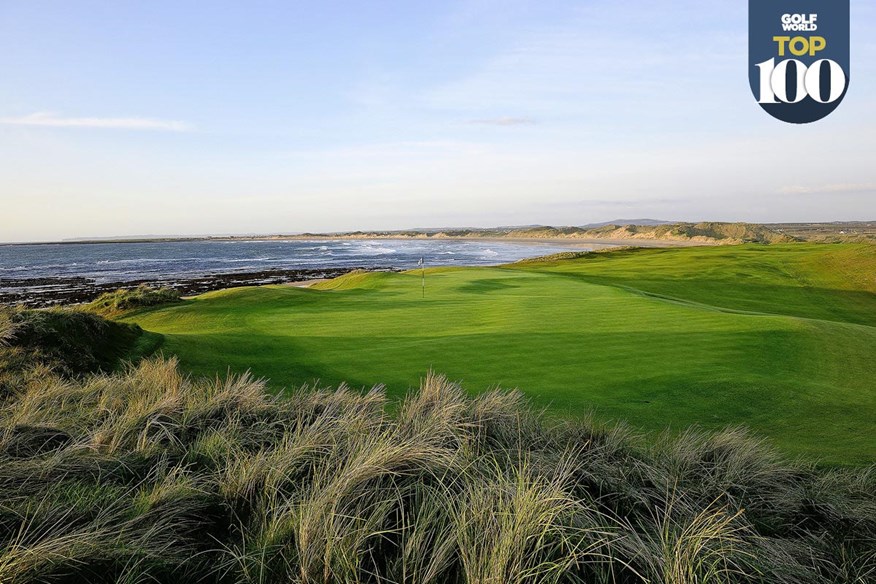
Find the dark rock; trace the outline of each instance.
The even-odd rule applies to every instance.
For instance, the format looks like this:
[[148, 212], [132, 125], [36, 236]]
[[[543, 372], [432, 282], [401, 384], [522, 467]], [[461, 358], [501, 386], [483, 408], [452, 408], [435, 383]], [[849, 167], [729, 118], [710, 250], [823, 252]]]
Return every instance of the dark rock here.
[[[98, 283], [91, 279], [79, 277], [63, 278], [46, 278], [0, 279], [0, 304], [17, 304], [36, 308], [89, 302], [106, 292], [122, 289], [132, 289], [144, 284], [156, 287], [168, 287], [178, 291], [182, 295], [194, 295], [227, 288], [276, 284], [307, 280], [333, 278], [363, 268], [334, 268], [285, 270], [270, 270], [241, 273], [213, 274], [187, 278], [165, 279], [160, 278], [104, 283]], [[372, 271], [388, 271], [392, 268], [371, 268]]]

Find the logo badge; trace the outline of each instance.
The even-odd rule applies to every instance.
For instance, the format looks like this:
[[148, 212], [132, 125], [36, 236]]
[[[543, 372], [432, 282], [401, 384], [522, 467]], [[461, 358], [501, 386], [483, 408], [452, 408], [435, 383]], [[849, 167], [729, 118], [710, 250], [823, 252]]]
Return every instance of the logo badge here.
[[749, 82], [756, 100], [767, 113], [782, 121], [799, 124], [814, 122], [830, 114], [842, 101], [848, 89], [850, 76], [849, 57], [850, 0], [749, 0]]

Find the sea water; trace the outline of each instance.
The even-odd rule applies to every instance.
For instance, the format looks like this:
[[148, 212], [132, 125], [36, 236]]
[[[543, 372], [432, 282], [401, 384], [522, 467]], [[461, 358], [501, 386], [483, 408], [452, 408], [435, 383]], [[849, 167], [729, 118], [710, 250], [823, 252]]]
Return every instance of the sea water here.
[[421, 257], [427, 266], [469, 266], [502, 264], [526, 258], [582, 248], [579, 243], [482, 240], [461, 240], [379, 239], [375, 240], [333, 239], [329, 240], [218, 240], [0, 245], [0, 286], [5, 279], [54, 278], [84, 277], [99, 283], [121, 282], [134, 280], [186, 278], [212, 274], [228, 274], [280, 269], [284, 270], [355, 267], [408, 269], [416, 267]]

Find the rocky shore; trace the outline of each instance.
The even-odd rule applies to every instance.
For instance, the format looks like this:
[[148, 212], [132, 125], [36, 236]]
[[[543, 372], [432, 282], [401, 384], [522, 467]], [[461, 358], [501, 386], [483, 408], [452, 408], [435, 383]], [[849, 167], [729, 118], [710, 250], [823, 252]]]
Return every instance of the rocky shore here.
[[[87, 278], [42, 278], [0, 279], [0, 304], [15, 304], [31, 307], [42, 307], [89, 302], [103, 293], [119, 289], [128, 289], [143, 285], [172, 288], [184, 295], [193, 295], [226, 288], [275, 284], [333, 278], [360, 268], [335, 268], [284, 270], [269, 270], [243, 273], [211, 274], [188, 278], [164, 279], [146, 279], [103, 283]], [[370, 270], [387, 271], [391, 268], [370, 268]]]

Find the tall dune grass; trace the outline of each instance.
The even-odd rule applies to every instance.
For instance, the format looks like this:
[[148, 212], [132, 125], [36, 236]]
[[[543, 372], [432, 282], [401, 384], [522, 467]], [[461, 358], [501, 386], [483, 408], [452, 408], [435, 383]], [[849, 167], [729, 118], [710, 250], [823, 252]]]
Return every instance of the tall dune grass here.
[[181, 374], [175, 361], [156, 359], [117, 373], [68, 380], [49, 373], [8, 395], [0, 404], [0, 583], [30, 582], [393, 583], [761, 583], [866, 583], [876, 579], [876, 475], [872, 469], [822, 470], [781, 459], [764, 443], [735, 428], [716, 435], [693, 431], [648, 443], [622, 427], [601, 427], [589, 422], [552, 423], [528, 408], [520, 393], [494, 391], [473, 398], [442, 376], [431, 374], [390, 414], [381, 388], [363, 394], [346, 388], [303, 388], [283, 398], [267, 395], [261, 382], [248, 376], [197, 380]]
[[141, 285], [134, 288], [120, 289], [102, 294], [91, 302], [85, 305], [86, 310], [105, 316], [116, 316], [126, 311], [177, 302], [181, 299], [180, 293], [174, 289], [165, 287], [161, 288], [151, 287], [147, 285]]

